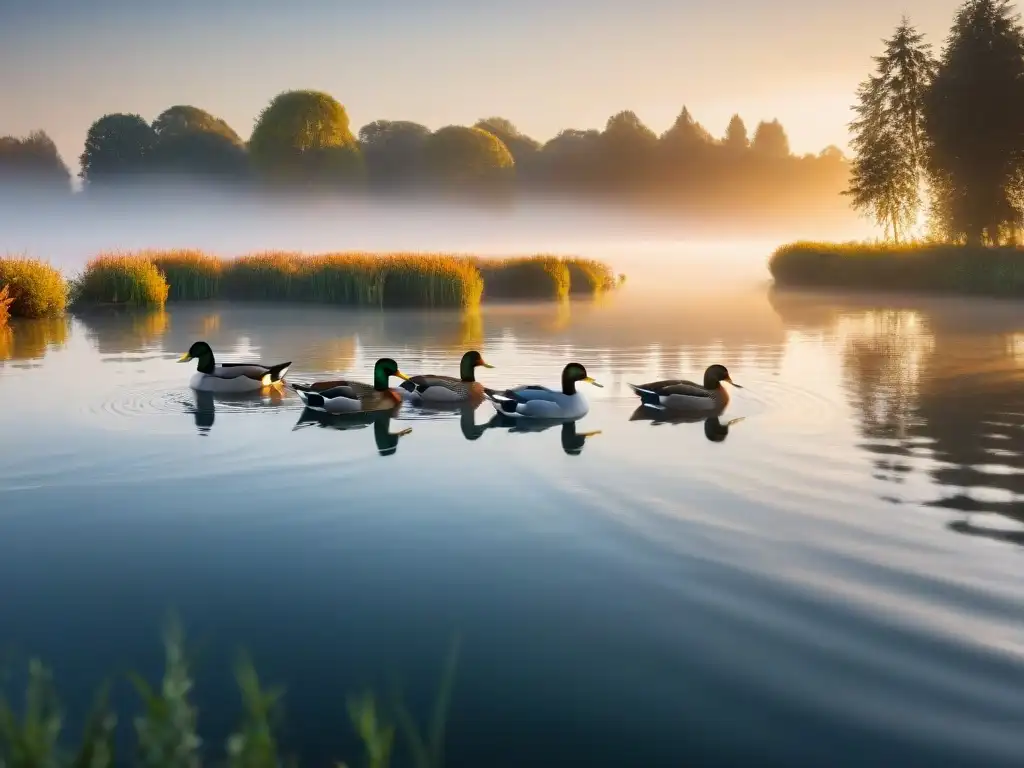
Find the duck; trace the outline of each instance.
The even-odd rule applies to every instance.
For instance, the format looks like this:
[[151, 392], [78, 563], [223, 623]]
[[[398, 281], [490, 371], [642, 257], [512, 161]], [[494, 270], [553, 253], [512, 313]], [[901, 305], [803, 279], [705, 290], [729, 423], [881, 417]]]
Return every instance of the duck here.
[[502, 391], [484, 388], [484, 395], [501, 415], [514, 418], [565, 419], [579, 419], [589, 412], [589, 405], [585, 397], [576, 388], [577, 382], [586, 382], [598, 387], [604, 386], [591, 378], [582, 364], [570, 361], [563, 369], [561, 378], [562, 384], [560, 391], [540, 385], [524, 385]]
[[374, 364], [373, 385], [346, 379], [320, 381], [310, 384], [292, 383], [291, 385], [307, 408], [328, 413], [348, 413], [394, 409], [402, 403], [402, 395], [389, 387], [389, 380], [392, 375], [407, 381], [409, 377], [399, 370], [396, 362], [390, 358], [380, 358]]
[[412, 376], [399, 386], [414, 400], [442, 403], [455, 402], [462, 402], [473, 399], [479, 400], [483, 393], [483, 386], [475, 378], [476, 367], [494, 368], [494, 366], [486, 362], [478, 351], [472, 349], [463, 355], [460, 362], [460, 378], [435, 374], [422, 374]]
[[268, 366], [257, 363], [223, 363], [217, 364], [212, 349], [206, 341], [196, 341], [177, 361], [181, 363], [198, 360], [197, 371], [191, 378], [189, 384], [192, 390], [215, 393], [239, 393], [257, 391], [283, 382], [286, 374], [291, 365], [291, 361]]
[[683, 411], [716, 411], [724, 408], [729, 403], [729, 393], [721, 383], [726, 382], [738, 388], [744, 388], [732, 381], [727, 367], [720, 364], [712, 364], [705, 370], [702, 386], [688, 380], [664, 380], [637, 385], [628, 384], [634, 393], [640, 397], [642, 406], [657, 409], [669, 409]]

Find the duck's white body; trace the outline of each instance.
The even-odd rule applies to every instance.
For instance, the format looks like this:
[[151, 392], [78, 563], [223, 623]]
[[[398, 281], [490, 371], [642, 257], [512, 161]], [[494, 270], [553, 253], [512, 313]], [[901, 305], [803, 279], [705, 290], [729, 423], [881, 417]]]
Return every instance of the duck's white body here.
[[237, 365], [223, 365], [215, 366], [211, 373], [195, 372], [190, 379], [189, 385], [193, 390], [216, 393], [240, 393], [257, 391], [280, 382], [289, 368], [273, 369], [257, 365], [239, 364]]
[[492, 404], [497, 412], [505, 416], [516, 418], [561, 419], [579, 419], [589, 412], [589, 404], [586, 398], [578, 391], [571, 395], [539, 385], [529, 385], [499, 392], [485, 389], [485, 395]]

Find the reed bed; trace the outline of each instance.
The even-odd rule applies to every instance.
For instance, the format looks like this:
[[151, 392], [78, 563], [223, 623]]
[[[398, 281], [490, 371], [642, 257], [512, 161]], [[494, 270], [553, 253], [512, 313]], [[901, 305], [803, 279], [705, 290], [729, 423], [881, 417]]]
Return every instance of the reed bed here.
[[866, 243], [829, 243], [802, 241], [780, 247], [771, 256], [768, 267], [777, 285], [793, 287], [828, 287], [885, 290], [931, 291], [1011, 297], [1024, 296], [1024, 249], [1013, 247], [990, 247], [927, 243], [896, 244]]
[[3, 285], [0, 289], [0, 328], [6, 327], [10, 317], [10, 306], [14, 300], [7, 285]]
[[68, 300], [68, 287], [60, 271], [51, 265], [39, 260], [17, 257], [0, 258], [0, 285], [5, 289], [4, 311], [9, 317], [36, 318], [59, 315], [65, 310]]
[[619, 280], [609, 265], [597, 260], [577, 257], [571, 257], [565, 259], [570, 279], [570, 294], [594, 294], [613, 289], [619, 285]]
[[72, 302], [74, 306], [97, 305], [132, 307], [162, 307], [168, 298], [169, 286], [164, 276], [149, 258], [134, 254], [109, 253], [97, 256], [88, 262], [82, 274], [72, 282]]
[[[242, 706], [237, 726], [220, 751], [208, 748], [198, 732], [198, 711], [191, 698], [194, 685], [182, 631], [173, 621], [164, 634], [164, 675], [155, 685], [136, 674], [128, 675], [142, 708], [130, 721], [134, 732], [133, 763], [143, 768], [195, 768], [206, 763], [235, 768], [264, 768], [299, 767], [298, 758], [285, 752], [274, 731], [280, 720], [283, 689], [265, 687], [248, 657], [240, 655], [234, 669]], [[29, 663], [24, 711], [18, 713], [6, 695], [0, 696], [0, 766], [7, 768], [114, 768], [118, 716], [111, 704], [109, 681], [100, 688], [84, 726], [80, 743], [71, 748], [63, 738], [63, 715], [51, 672], [36, 659]], [[439, 768], [443, 763], [443, 739], [455, 673], [459, 645], [453, 644], [445, 665], [429, 728], [425, 734], [402, 703], [383, 707], [371, 691], [347, 698], [348, 722], [365, 751], [360, 763], [375, 768], [389, 768], [399, 746], [416, 768]], [[405, 738], [396, 744], [396, 731]]]
[[536, 255], [536, 256], [489, 260], [480, 259], [474, 260], [482, 275], [484, 286], [484, 299], [535, 300], [564, 300], [569, 296], [571, 276], [566, 260], [550, 255]]
[[168, 299], [172, 301], [207, 300], [217, 298], [220, 292], [220, 283], [225, 263], [216, 256], [197, 250], [186, 249], [184, 250], [146, 251], [134, 255], [150, 260], [164, 276], [169, 286]]

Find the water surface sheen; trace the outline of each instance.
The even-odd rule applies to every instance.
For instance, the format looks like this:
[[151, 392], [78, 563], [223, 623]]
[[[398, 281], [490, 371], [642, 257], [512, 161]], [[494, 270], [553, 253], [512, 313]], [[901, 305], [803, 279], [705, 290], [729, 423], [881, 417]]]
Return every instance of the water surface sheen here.
[[[449, 766], [1019, 765], [1024, 756], [1024, 330], [1018, 307], [985, 301], [778, 294], [758, 285], [689, 295], [628, 287], [617, 297], [562, 306], [494, 306], [476, 315], [354, 312], [325, 308], [208, 304], [147, 313], [18, 324], [0, 339], [3, 448], [0, 460], [0, 646], [19, 658], [34, 652], [53, 665], [68, 707], [81, 709], [104, 674], [134, 667], [155, 675], [160, 659], [157, 632], [172, 607], [201, 646], [198, 694], [204, 735], [219, 743], [238, 712], [229, 663], [240, 646], [248, 649], [266, 680], [287, 686], [285, 742], [316, 763], [356, 754], [344, 707], [345, 693], [397, 685], [422, 717], [435, 690], [442, 660], [456, 632], [463, 642], [446, 750]], [[565, 362], [579, 360], [605, 389], [585, 388], [592, 411], [572, 430], [514, 431], [490, 423], [493, 410], [430, 412], [407, 407], [391, 420], [340, 425], [305, 415], [294, 392], [230, 399], [199, 396], [186, 387], [191, 370], [174, 359], [201, 337], [226, 359], [294, 360], [289, 378], [300, 381], [341, 372], [368, 380], [374, 359], [392, 355], [405, 372], [456, 372], [461, 352], [477, 347], [496, 368], [480, 372], [489, 384], [555, 383]], [[741, 385], [720, 423], [660, 423], [638, 418], [626, 383], [677, 375], [697, 379], [710, 362], [724, 362]]]

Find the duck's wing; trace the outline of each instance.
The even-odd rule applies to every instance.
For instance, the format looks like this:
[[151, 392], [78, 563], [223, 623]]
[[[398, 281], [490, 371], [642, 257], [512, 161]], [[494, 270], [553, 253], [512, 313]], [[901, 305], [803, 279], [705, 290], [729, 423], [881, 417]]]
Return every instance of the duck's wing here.
[[212, 373], [208, 374], [217, 378], [230, 379], [245, 377], [257, 380], [262, 380], [270, 372], [268, 368], [255, 364], [231, 363], [223, 363], [215, 366]]
[[485, 389], [485, 394], [500, 411], [506, 414], [543, 418], [547, 417], [556, 418], [561, 414], [561, 399], [565, 397], [561, 392], [539, 385], [528, 385], [502, 391]]
[[423, 392], [429, 387], [435, 386], [453, 390], [462, 383], [461, 379], [453, 377], [441, 375], [424, 374], [410, 377], [399, 386], [409, 392]]

